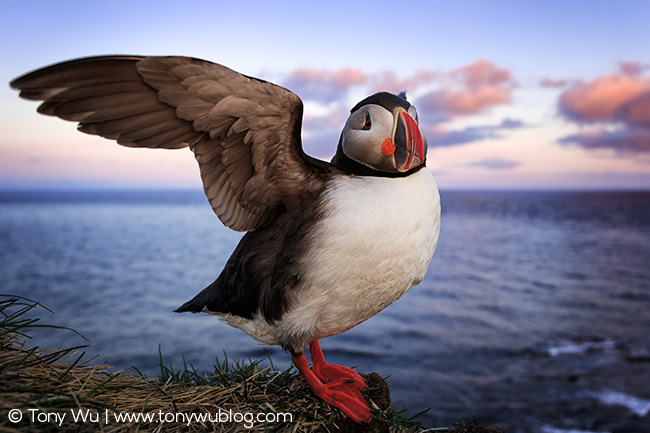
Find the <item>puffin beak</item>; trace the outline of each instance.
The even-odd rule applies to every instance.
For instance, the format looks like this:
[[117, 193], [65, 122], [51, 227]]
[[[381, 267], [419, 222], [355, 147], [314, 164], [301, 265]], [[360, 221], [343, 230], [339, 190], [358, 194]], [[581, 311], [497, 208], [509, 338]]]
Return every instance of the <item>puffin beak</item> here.
[[395, 147], [394, 157], [397, 168], [400, 172], [404, 172], [416, 167], [424, 163], [426, 154], [426, 145], [416, 122], [401, 106], [395, 113], [395, 117], [393, 135], [393, 143]]

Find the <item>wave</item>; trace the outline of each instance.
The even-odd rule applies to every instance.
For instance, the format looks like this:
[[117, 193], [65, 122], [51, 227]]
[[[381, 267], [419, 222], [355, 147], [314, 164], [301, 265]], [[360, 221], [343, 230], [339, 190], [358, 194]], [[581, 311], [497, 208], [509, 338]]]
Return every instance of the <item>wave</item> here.
[[626, 353], [626, 359], [630, 362], [650, 362], [650, 350], [643, 348], [630, 348]]
[[631, 363], [646, 363], [650, 362], [650, 350], [646, 348], [633, 347], [626, 343], [610, 339], [595, 339], [590, 341], [574, 342], [549, 346], [542, 349], [542, 353], [555, 357], [566, 355], [577, 355], [589, 353], [617, 352], [627, 361]]
[[541, 430], [539, 431], [542, 433], [608, 433], [610, 432], [606, 432], [598, 431], [599, 432], [589, 430], [567, 429], [563, 429], [550, 426], [542, 426]]
[[625, 393], [614, 391], [600, 391], [596, 392], [587, 392], [582, 395], [597, 399], [601, 404], [609, 406], [623, 406], [639, 417], [642, 418], [646, 417], [650, 412], [650, 400], [642, 399]]
[[605, 351], [619, 349], [620, 344], [613, 340], [607, 339], [605, 340], [591, 341], [563, 344], [565, 345], [552, 346], [545, 349], [547, 353], [552, 356], [557, 356], [571, 354], [578, 354], [599, 351]]

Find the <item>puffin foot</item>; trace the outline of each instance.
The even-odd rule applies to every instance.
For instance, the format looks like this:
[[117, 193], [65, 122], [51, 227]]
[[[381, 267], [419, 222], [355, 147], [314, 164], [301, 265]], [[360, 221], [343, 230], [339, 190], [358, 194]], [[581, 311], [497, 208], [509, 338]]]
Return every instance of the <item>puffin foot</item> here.
[[371, 412], [359, 387], [354, 384], [349, 378], [340, 378], [331, 380], [324, 384], [309, 367], [305, 353], [298, 355], [292, 354], [292, 360], [294, 364], [306, 380], [313, 393], [328, 404], [339, 409], [355, 422], [361, 424], [370, 422], [372, 418]]
[[365, 380], [359, 373], [352, 369], [347, 367], [328, 363], [324, 361], [324, 358], [318, 341], [314, 340], [309, 344], [312, 363], [312, 370], [314, 373], [322, 382], [327, 383], [341, 379], [345, 379], [347, 383], [357, 388], [361, 391], [367, 391], [368, 386]]

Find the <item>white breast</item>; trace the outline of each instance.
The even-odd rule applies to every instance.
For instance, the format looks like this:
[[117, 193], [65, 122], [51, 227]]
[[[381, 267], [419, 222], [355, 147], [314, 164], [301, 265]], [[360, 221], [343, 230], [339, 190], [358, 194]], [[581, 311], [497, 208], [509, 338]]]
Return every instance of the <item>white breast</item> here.
[[343, 332], [377, 314], [422, 280], [431, 260], [438, 241], [440, 217], [440, 201], [437, 186], [431, 173], [425, 168], [410, 176], [402, 178], [340, 176], [333, 179], [328, 186], [322, 204], [323, 218], [317, 223], [312, 236], [312, 244], [302, 263], [304, 272], [300, 287], [292, 301], [293, 309], [283, 317], [276, 330], [279, 334], [306, 335], [318, 339]]

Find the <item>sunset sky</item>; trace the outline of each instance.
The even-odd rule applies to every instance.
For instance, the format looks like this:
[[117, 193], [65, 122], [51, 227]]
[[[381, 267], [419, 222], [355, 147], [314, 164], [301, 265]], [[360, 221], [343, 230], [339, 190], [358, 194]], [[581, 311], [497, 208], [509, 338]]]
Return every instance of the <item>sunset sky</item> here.
[[303, 141], [306, 152], [326, 160], [332, 156], [350, 108], [367, 95], [380, 90], [395, 92], [406, 90], [410, 101], [418, 108], [421, 127], [429, 142], [428, 165], [443, 189], [650, 189], [650, 1], [550, 1], [294, 2], [183, 2], [136, 2], [131, 0], [106, 2], [72, 1], [7, 1], [0, 3], [2, 54], [0, 77], [6, 84], [0, 92], [0, 189], [103, 188], [200, 188], [198, 168], [191, 152], [123, 148], [110, 141], [76, 132], [74, 124], [36, 114], [35, 102], [20, 100], [7, 82], [35, 68], [78, 57], [103, 54], [185, 55], [208, 59], [244, 73], [278, 83], [297, 93], [305, 103]]

